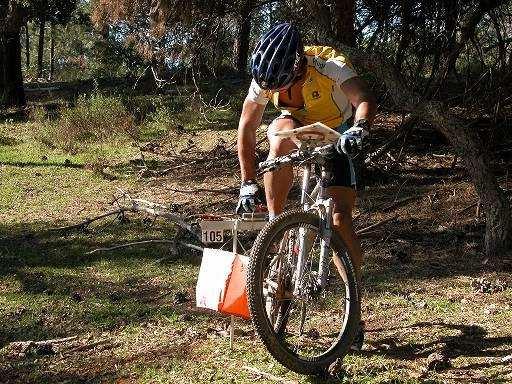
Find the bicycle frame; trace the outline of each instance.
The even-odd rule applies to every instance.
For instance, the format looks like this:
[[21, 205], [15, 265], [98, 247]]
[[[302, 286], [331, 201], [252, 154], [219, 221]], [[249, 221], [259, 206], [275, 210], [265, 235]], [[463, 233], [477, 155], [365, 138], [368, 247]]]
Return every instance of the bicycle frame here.
[[[326, 181], [330, 179], [332, 175], [332, 171], [326, 167], [326, 150], [330, 145], [324, 146], [312, 147], [309, 143], [304, 143], [299, 150], [293, 153], [260, 163], [260, 167], [267, 171], [271, 171], [285, 165], [295, 162], [302, 162], [303, 173], [301, 193], [301, 205], [305, 211], [316, 210], [318, 213], [320, 221], [319, 226], [322, 234], [320, 246], [321, 246], [319, 260], [316, 282], [319, 288], [325, 288], [327, 282], [329, 261], [329, 250], [333, 226], [332, 225], [332, 215], [334, 207], [334, 200], [327, 195]], [[307, 257], [312, 245], [306, 235], [306, 230], [303, 228], [299, 228], [299, 250], [294, 274], [293, 293], [295, 297], [303, 297], [303, 281]], [[310, 181], [314, 165], [319, 165], [321, 168], [320, 177], [317, 177], [317, 183], [310, 194]], [[287, 235], [281, 241], [280, 247], [288, 241]], [[337, 267], [339, 269], [338, 260], [334, 260]]]

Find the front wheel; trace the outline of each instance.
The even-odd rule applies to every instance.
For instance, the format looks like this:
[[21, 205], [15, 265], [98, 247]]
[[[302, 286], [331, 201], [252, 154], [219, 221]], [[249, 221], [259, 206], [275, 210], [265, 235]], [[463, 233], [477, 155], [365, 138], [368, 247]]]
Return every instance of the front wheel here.
[[[353, 266], [340, 237], [333, 230], [329, 248], [329, 267], [326, 271], [327, 283], [323, 288], [319, 283], [319, 260], [321, 245], [321, 236], [318, 215], [300, 210], [293, 210], [285, 213], [268, 223], [258, 235], [252, 249], [247, 275], [247, 285], [251, 318], [259, 336], [273, 357], [290, 370], [304, 374], [316, 374], [322, 372], [335, 360], [342, 357], [347, 353], [359, 327], [360, 311], [359, 295]], [[305, 247], [304, 271], [298, 288], [296, 282], [297, 277], [296, 266], [301, 247]]]

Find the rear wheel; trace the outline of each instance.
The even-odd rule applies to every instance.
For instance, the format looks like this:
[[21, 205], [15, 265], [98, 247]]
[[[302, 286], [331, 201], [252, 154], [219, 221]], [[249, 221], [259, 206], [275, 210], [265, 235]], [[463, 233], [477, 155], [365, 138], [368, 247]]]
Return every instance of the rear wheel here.
[[[295, 210], [284, 213], [266, 225], [259, 234], [252, 249], [248, 270], [247, 283], [251, 317], [260, 338], [274, 358], [288, 368], [296, 372], [306, 374], [315, 374], [321, 372], [336, 359], [345, 356], [358, 330], [360, 314], [360, 306], [357, 286], [353, 266], [337, 233], [333, 232], [329, 249], [329, 266], [326, 286], [322, 289], [318, 283], [318, 268], [321, 236], [319, 226], [319, 217], [313, 213]], [[306, 244], [305, 268], [299, 290], [295, 290], [297, 260], [302, 244]]]

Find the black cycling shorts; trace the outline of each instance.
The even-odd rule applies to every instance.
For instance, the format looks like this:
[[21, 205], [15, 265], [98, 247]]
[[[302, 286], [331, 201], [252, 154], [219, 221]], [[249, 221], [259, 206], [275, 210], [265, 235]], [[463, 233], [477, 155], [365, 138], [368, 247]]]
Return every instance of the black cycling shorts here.
[[353, 164], [352, 160], [348, 158], [345, 154], [340, 154], [336, 152], [334, 156], [326, 165], [328, 167], [332, 170], [332, 176], [330, 180], [323, 187], [348, 187], [355, 188], [356, 184], [356, 178]]

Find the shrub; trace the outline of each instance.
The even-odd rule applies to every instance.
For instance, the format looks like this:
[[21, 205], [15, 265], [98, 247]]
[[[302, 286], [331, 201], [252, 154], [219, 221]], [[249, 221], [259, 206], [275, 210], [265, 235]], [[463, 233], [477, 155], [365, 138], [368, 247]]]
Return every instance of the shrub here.
[[134, 118], [132, 114], [128, 112], [119, 98], [95, 93], [89, 98], [80, 95], [74, 108], [66, 108], [62, 110], [60, 118], [52, 122], [48, 127], [45, 139], [46, 143], [51, 140], [54, 145], [75, 153], [81, 145], [94, 142], [102, 142], [114, 137], [123, 136], [136, 137], [137, 133], [134, 122]]
[[154, 102], [154, 111], [148, 115], [144, 125], [143, 131], [141, 134], [142, 138], [146, 140], [152, 140], [164, 136], [171, 131], [176, 130], [178, 126], [182, 126], [188, 122], [192, 115], [189, 110], [185, 109], [187, 104], [185, 98], [173, 97], [174, 98], [158, 99]]

